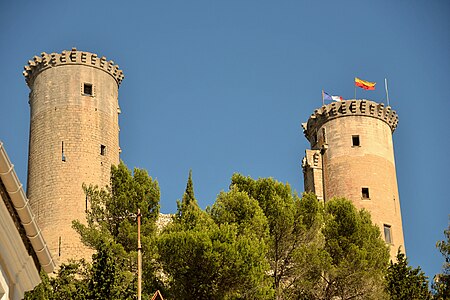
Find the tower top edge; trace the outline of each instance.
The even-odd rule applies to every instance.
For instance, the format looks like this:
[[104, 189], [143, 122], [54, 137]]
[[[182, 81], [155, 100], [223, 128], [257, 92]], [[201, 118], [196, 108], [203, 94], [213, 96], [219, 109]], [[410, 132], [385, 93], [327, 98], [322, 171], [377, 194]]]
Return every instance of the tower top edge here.
[[107, 61], [105, 56], [100, 57], [94, 53], [84, 51], [80, 51], [73, 47], [71, 50], [64, 50], [60, 53], [50, 53], [42, 52], [40, 56], [34, 56], [24, 67], [23, 75], [28, 86], [31, 86], [36, 76], [43, 71], [50, 68], [65, 65], [84, 65], [99, 69], [104, 71], [111, 75], [119, 86], [124, 78], [123, 71], [119, 69], [119, 65], [115, 64], [113, 60]]
[[392, 134], [397, 127], [399, 119], [396, 111], [391, 108], [391, 106], [387, 106], [383, 103], [380, 103], [365, 99], [349, 99], [324, 105], [313, 112], [307, 122], [302, 124], [305, 136], [308, 138], [324, 124], [330, 120], [341, 117], [354, 116], [364, 116], [376, 118], [386, 123], [390, 127]]

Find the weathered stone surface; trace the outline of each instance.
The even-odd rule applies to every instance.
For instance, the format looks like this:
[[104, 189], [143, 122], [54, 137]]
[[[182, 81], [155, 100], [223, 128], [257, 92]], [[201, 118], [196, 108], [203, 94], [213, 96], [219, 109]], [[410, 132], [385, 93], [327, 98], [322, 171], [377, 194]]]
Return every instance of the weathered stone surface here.
[[[41, 58], [35, 57], [25, 69], [24, 75], [31, 91], [29, 99], [30, 109], [30, 133], [28, 183], [27, 194], [39, 226], [55, 259], [60, 263], [72, 258], [89, 258], [92, 252], [82, 245], [77, 234], [72, 228], [72, 220], [85, 221], [85, 211], [89, 204], [82, 189], [82, 184], [92, 184], [104, 187], [110, 183], [110, 167], [119, 163], [118, 87], [123, 77], [123, 73], [117, 66], [103, 58], [99, 59], [95, 54], [73, 50], [57, 54], [50, 54], [43, 53]], [[91, 91], [86, 94], [84, 84], [91, 85]]]

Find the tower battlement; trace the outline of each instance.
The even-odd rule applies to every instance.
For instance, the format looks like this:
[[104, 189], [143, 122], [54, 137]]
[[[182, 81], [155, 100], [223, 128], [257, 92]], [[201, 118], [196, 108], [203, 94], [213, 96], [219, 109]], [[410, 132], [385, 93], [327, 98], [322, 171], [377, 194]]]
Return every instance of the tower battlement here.
[[28, 61], [28, 65], [24, 66], [23, 74], [25, 78], [27, 85], [31, 86], [34, 79], [39, 73], [46, 69], [63, 65], [84, 65], [99, 69], [104, 71], [111, 75], [119, 86], [124, 78], [123, 71], [118, 68], [120, 67], [111, 60], [107, 61], [105, 56], [100, 57], [96, 54], [83, 51], [79, 51], [73, 47], [71, 51], [63, 50], [62, 53], [53, 53], [49, 54], [45, 52], [41, 52], [41, 57], [35, 55], [33, 59]]
[[322, 106], [321, 108], [315, 110], [306, 123], [302, 124], [304, 135], [310, 142], [314, 139], [314, 135], [317, 133], [317, 129], [321, 127], [325, 123], [333, 119], [342, 117], [353, 116], [366, 116], [379, 119], [386, 123], [390, 126], [392, 133], [395, 131], [398, 123], [398, 114], [389, 106], [385, 107], [383, 103], [376, 103], [376, 102], [364, 99], [360, 100], [351, 99], [339, 102], [334, 102], [330, 104]]

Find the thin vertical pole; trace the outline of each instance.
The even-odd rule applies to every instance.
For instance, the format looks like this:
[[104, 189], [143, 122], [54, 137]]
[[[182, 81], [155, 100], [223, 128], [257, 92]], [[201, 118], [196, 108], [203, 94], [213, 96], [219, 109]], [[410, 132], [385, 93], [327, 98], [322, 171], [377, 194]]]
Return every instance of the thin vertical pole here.
[[324, 107], [324, 91], [322, 88], [322, 103]]
[[388, 90], [387, 78], [385, 78], [385, 87], [387, 99], [387, 105], [390, 106], [390, 104]]
[[138, 233], [138, 279], [138, 283], [137, 292], [138, 300], [141, 300], [141, 288], [142, 270], [142, 255], [141, 250], [142, 250], [140, 237], [141, 217], [141, 213], [139, 208], [137, 213]]

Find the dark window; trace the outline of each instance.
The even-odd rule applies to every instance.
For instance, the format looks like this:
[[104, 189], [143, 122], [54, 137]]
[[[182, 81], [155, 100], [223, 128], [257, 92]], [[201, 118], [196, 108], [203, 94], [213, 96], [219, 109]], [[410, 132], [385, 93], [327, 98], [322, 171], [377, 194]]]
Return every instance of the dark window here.
[[65, 162], [66, 160], [66, 158], [64, 152], [64, 143], [62, 140], [61, 148], [62, 154], [61, 152], [62, 157], [62, 161]]
[[92, 96], [93, 95], [93, 91], [92, 84], [86, 83], [84, 83], [83, 90], [83, 94], [86, 95]]
[[384, 224], [384, 234], [386, 243], [392, 244], [392, 243], [391, 226], [386, 224]]
[[324, 128], [322, 128], [323, 142], [325, 145], [327, 143], [326, 136], [326, 129]]
[[100, 154], [104, 156], [105, 154], [106, 156], [106, 146], [105, 145], [101, 145], [100, 148]]
[[58, 255], [60, 258], [61, 254], [61, 236], [59, 236], [58, 251]]
[[365, 199], [370, 199], [369, 194], [369, 188], [364, 188], [363, 186], [362, 191], [362, 198]]
[[352, 146], [360, 146], [360, 140], [359, 135], [353, 135], [352, 138]]

